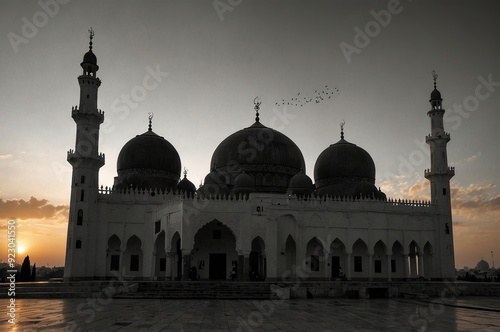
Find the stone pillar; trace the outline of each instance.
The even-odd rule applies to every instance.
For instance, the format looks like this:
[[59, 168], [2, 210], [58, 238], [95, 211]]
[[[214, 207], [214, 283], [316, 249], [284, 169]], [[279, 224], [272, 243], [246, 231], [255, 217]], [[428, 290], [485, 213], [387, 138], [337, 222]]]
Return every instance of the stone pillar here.
[[183, 249], [182, 252], [182, 278], [180, 279], [185, 280], [190, 280], [189, 274], [190, 274], [191, 263], [191, 259], [190, 254], [191, 250], [189, 249], [190, 250]]
[[373, 254], [368, 254], [368, 272], [368, 280], [371, 281], [373, 280]]
[[239, 253], [238, 258], [238, 277], [237, 277], [239, 281], [245, 280], [244, 279], [244, 255]]
[[242, 267], [243, 273], [243, 280], [248, 281], [250, 280], [250, 276], [249, 275], [250, 271], [249, 260], [249, 251], [248, 253], [246, 252], [243, 256], [243, 263]]
[[424, 270], [423, 272], [424, 266], [424, 261], [423, 263], [424, 258], [424, 254], [420, 252], [418, 254], [417, 252], [418, 260], [418, 276], [420, 276], [424, 277]]
[[325, 250], [324, 249], [324, 254], [323, 259], [324, 257], [323, 267], [324, 271], [323, 272], [323, 278], [326, 280], [330, 280], [331, 278], [331, 268], [330, 264], [331, 258], [330, 254]]
[[410, 278], [414, 279], [417, 276], [416, 271], [417, 268], [416, 263], [416, 255], [415, 253], [411, 253], [410, 255], [409, 253], [410, 261]]
[[392, 281], [392, 265], [391, 267], [392, 260], [392, 256], [393, 255], [389, 254], [387, 256], [387, 277], [388, 281]]
[[408, 254], [403, 254], [404, 266], [404, 277], [407, 281], [410, 278], [409, 271]]
[[347, 265], [346, 272], [345, 271], [347, 280], [352, 280], [352, 263], [351, 259], [352, 255], [351, 253], [346, 253], [346, 261]]

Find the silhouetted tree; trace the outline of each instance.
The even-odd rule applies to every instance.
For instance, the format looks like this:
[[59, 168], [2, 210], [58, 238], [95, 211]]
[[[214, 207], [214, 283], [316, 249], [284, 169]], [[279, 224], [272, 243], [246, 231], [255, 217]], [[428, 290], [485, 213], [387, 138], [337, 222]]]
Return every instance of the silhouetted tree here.
[[23, 282], [25, 281], [29, 281], [30, 279], [30, 263], [29, 256], [26, 256], [22, 264], [21, 270], [20, 272], [19, 281]]
[[35, 262], [32, 269], [30, 281], [36, 281], [36, 264]]

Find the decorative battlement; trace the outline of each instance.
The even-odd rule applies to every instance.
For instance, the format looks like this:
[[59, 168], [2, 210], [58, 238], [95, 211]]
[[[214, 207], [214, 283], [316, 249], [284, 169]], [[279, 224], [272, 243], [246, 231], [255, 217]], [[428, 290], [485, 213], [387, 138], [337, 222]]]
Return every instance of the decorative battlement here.
[[105, 155], [104, 153], [100, 153], [96, 155], [83, 155], [74, 151], [75, 150], [71, 149], [67, 152], [67, 161], [71, 163], [74, 166], [79, 164], [81, 160], [85, 159], [86, 160], [94, 160], [97, 164], [100, 167], [105, 164]]
[[443, 134], [438, 135], [434, 135], [430, 134], [425, 137], [426, 141], [426, 142], [430, 140], [439, 139], [446, 139], [448, 142], [450, 139], [450, 134], [446, 132], [441, 133]]
[[[339, 196], [334, 197], [330, 196], [318, 197], [297, 198], [295, 195], [285, 195], [276, 194], [274, 199], [267, 200], [270, 205], [279, 206], [299, 205], [305, 207], [323, 207], [325, 208], [339, 206], [356, 209], [363, 207], [384, 210], [388, 208], [395, 208], [399, 210], [399, 207], [404, 208], [430, 208], [434, 205], [429, 201], [419, 200], [397, 199], [390, 198], [386, 200], [381, 200], [369, 197]], [[251, 201], [255, 199], [262, 203], [262, 193], [231, 195], [209, 196], [193, 195], [189, 195], [185, 193], [169, 191], [142, 189], [135, 188], [121, 189], [116, 189], [113, 187], [105, 187], [101, 186], [98, 192], [101, 196], [100, 199], [112, 199], [142, 201], [154, 203], [170, 200], [174, 200], [178, 202], [195, 200], [199, 202], [226, 202], [230, 204], [236, 204]]]
[[455, 174], [455, 167], [438, 167], [438, 168], [433, 170], [429, 169], [427, 169], [424, 171], [424, 175], [426, 178], [430, 176], [437, 175], [449, 175], [454, 176]]
[[100, 110], [102, 109], [97, 109], [96, 112], [89, 113], [87, 112], [83, 112], [77, 107], [79, 106], [76, 106], [72, 107], [72, 112], [71, 114], [73, 119], [83, 116], [93, 116], [97, 117], [101, 124], [104, 120], [104, 111]]

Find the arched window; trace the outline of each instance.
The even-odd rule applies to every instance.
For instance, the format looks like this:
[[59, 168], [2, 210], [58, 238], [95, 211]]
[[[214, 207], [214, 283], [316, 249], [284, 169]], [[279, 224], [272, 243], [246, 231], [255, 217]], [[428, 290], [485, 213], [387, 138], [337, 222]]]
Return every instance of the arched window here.
[[81, 209], [78, 210], [77, 219], [77, 225], [82, 225], [83, 223], [83, 210]]
[[85, 177], [83, 174], [81, 177], [81, 184], [84, 184], [85, 182]]
[[84, 201], [84, 191], [82, 188], [80, 196], [80, 201]]
[[76, 239], [76, 249], [81, 249], [82, 245], [82, 241], [78, 239], [77, 241]]

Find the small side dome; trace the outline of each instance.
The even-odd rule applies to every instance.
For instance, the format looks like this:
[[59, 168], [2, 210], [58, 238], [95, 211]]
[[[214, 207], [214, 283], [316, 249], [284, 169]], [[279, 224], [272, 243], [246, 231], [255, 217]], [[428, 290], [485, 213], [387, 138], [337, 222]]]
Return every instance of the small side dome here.
[[198, 193], [204, 196], [208, 197], [212, 197], [229, 195], [230, 191], [228, 187], [227, 182], [225, 175], [219, 172], [214, 168], [212, 168], [212, 171], [205, 177], [203, 186], [198, 189]]
[[97, 65], [97, 60], [96, 55], [91, 51], [93, 50], [89, 50], [84, 56], [83, 61], [83, 63], [89, 63], [95, 65]]
[[292, 177], [290, 181], [289, 187], [289, 191], [292, 195], [303, 196], [310, 196], [314, 190], [314, 186], [312, 181], [310, 177], [308, 176], [301, 170], [300, 172]]
[[241, 173], [235, 178], [233, 191], [235, 195], [244, 194], [248, 194], [255, 191], [255, 180], [248, 174], [244, 171]]
[[441, 94], [435, 87], [431, 94], [430, 99], [430, 101], [435, 100], [442, 100]]
[[189, 196], [193, 196], [196, 192], [196, 188], [194, 184], [189, 180], [187, 178], [187, 173], [185, 170], [184, 174], [184, 178], [177, 184], [177, 189], [178, 193], [185, 194]]
[[477, 269], [481, 271], [485, 271], [489, 270], [490, 266], [489, 267], [489, 263], [482, 259], [482, 260], [477, 263], [476, 268]]

